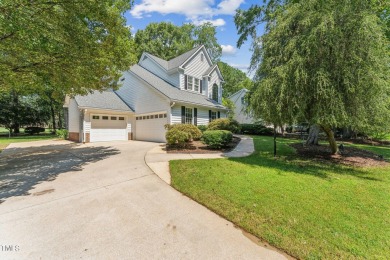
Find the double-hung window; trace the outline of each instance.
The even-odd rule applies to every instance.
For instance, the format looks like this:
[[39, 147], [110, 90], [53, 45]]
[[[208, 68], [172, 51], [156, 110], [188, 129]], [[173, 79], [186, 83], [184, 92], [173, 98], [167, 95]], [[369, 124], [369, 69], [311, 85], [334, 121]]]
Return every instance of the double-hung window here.
[[213, 112], [212, 110], [211, 115], [211, 121], [215, 120], [217, 117], [217, 112]]
[[192, 124], [193, 118], [193, 112], [192, 108], [185, 108], [185, 124]]
[[187, 89], [189, 90], [193, 90], [193, 82], [194, 78], [190, 76], [188, 76], [187, 81]]
[[194, 78], [194, 91], [199, 92], [200, 86], [200, 80], [196, 78]]

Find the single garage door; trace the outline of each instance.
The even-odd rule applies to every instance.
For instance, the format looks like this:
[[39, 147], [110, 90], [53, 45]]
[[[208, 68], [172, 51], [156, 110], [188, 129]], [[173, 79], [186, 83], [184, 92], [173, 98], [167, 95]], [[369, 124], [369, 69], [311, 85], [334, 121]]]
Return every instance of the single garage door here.
[[91, 123], [90, 138], [90, 142], [111, 141], [128, 140], [128, 136], [126, 126], [127, 128], [127, 121], [125, 116], [113, 115], [91, 115]]
[[158, 114], [138, 116], [136, 118], [136, 140], [148, 141], [157, 142], [166, 142], [165, 135], [166, 131], [163, 125], [167, 124], [167, 113], [160, 113]]

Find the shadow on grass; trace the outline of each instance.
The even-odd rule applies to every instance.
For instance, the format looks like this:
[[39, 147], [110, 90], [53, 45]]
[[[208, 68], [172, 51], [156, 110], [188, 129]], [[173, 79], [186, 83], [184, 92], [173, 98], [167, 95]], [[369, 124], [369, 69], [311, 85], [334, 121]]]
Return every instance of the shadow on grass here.
[[28, 191], [41, 182], [54, 180], [59, 174], [74, 171], [80, 171], [85, 164], [99, 161], [120, 153], [120, 151], [111, 147], [90, 147], [76, 148], [77, 144], [68, 144], [66, 145], [51, 145], [38, 147], [18, 148], [12, 148], [3, 152], [0, 156], [0, 201], [13, 196], [20, 196], [29, 194]]
[[321, 163], [315, 162], [308, 160], [303, 159], [295, 155], [291, 155], [282, 157], [278, 157], [274, 158], [268, 155], [264, 155], [258, 152], [257, 152], [252, 155], [247, 157], [241, 158], [228, 158], [228, 160], [238, 163], [253, 166], [251, 167], [261, 166], [270, 168], [275, 169], [281, 172], [292, 172], [296, 174], [310, 175], [312, 176], [331, 181], [333, 177], [328, 173], [343, 175], [347, 175], [361, 179], [375, 181], [384, 181], [381, 179], [379, 179], [372, 176], [368, 176], [371, 174], [366, 170], [353, 167], [343, 166], [330, 163]]

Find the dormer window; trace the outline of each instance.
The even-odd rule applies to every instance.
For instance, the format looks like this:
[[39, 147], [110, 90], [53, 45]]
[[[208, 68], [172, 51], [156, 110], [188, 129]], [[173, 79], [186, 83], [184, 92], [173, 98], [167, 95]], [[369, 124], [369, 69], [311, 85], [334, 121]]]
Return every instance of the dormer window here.
[[194, 91], [198, 92], [200, 87], [200, 80], [196, 78], [193, 80], [195, 80], [194, 83]]
[[192, 76], [185, 75], [185, 89], [188, 90], [196, 92], [198, 92], [202, 93], [202, 81], [200, 79], [192, 77]]
[[193, 80], [194, 78], [190, 76], [188, 76], [187, 89], [189, 90], [193, 90]]

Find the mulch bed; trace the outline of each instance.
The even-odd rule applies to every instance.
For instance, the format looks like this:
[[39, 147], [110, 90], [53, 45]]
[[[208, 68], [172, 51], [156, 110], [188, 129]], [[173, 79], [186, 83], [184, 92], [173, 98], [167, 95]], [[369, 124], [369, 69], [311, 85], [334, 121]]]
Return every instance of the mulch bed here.
[[162, 149], [168, 152], [166, 153], [192, 153], [197, 154], [214, 153], [229, 152], [231, 151], [237, 146], [241, 139], [237, 137], [233, 137], [233, 138], [232, 142], [227, 145], [228, 146], [221, 149], [212, 149], [208, 147], [200, 141], [194, 141], [190, 142], [188, 146], [184, 147], [185, 148], [174, 146], [170, 146], [166, 145], [166, 147]]
[[298, 155], [303, 158], [312, 159], [323, 162], [328, 162], [341, 164], [349, 166], [366, 167], [371, 167], [386, 166], [390, 165], [390, 163], [386, 161], [380, 156], [372, 152], [352, 147], [344, 146], [344, 150], [340, 154], [332, 155], [329, 146], [325, 145], [311, 146], [307, 146], [299, 143], [295, 143], [290, 145], [296, 149]]

